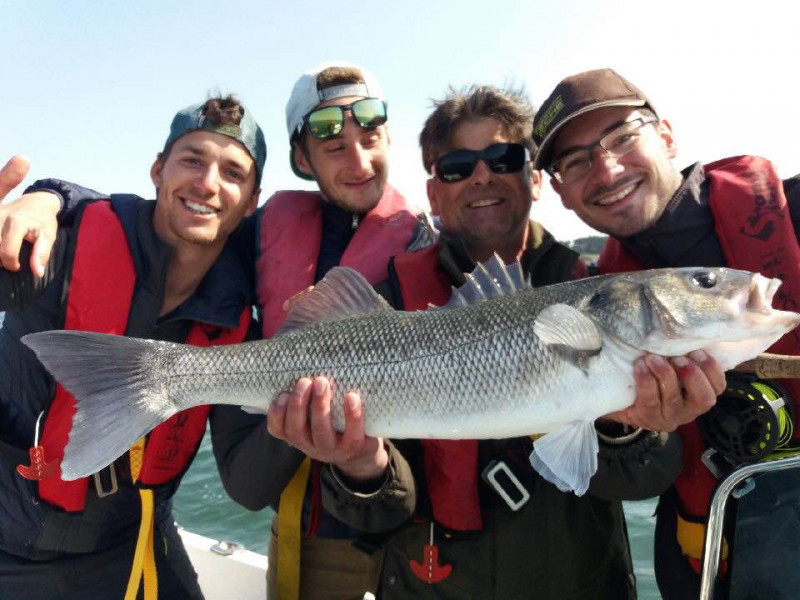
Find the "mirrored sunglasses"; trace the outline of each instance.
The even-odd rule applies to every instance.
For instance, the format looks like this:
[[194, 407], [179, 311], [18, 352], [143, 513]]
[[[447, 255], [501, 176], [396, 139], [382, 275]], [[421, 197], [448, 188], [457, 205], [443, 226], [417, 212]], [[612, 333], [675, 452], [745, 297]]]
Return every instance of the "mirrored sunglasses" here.
[[304, 117], [303, 122], [311, 136], [318, 139], [327, 139], [339, 135], [343, 130], [347, 111], [351, 112], [356, 123], [364, 129], [374, 129], [386, 123], [387, 119], [387, 107], [386, 102], [375, 98], [364, 98], [347, 105], [339, 105], [322, 107], [312, 110]]

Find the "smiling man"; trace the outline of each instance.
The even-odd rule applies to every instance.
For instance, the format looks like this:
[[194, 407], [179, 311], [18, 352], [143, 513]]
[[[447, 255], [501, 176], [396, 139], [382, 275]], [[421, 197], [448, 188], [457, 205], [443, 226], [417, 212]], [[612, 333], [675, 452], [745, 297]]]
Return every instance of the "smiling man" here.
[[[209, 408], [189, 410], [161, 425], [125, 455], [89, 479], [62, 481], [58, 466], [71, 424], [73, 400], [67, 391], [56, 385], [19, 339], [27, 333], [53, 329], [83, 329], [201, 345], [242, 342], [249, 330], [252, 282], [237, 253], [234, 233], [244, 218], [256, 210], [266, 152], [263, 134], [250, 113], [230, 95], [186, 108], [175, 115], [166, 141], [151, 168], [151, 179], [158, 193], [155, 202], [124, 194], [80, 205], [56, 231], [54, 248], [38, 278], [33, 271], [37, 261], [24, 260], [18, 272], [0, 268], [0, 310], [6, 311], [0, 332], [0, 531], [0, 577], [3, 599], [135, 598], [142, 587], [146, 598], [202, 599], [202, 594], [171, 515], [172, 498], [203, 437]], [[12, 188], [24, 175], [8, 167], [0, 174], [0, 189]], [[44, 465], [28, 457], [36, 439], [44, 450]], [[19, 242], [22, 231], [11, 228], [3, 231]]]
[[[561, 81], [544, 103], [534, 125], [534, 140], [541, 146], [534, 163], [551, 174], [551, 183], [565, 205], [589, 225], [611, 236], [597, 263], [602, 272], [682, 266], [728, 266], [760, 272], [784, 281], [775, 303], [778, 308], [795, 311], [800, 303], [800, 176], [782, 181], [769, 161], [749, 155], [726, 159], [705, 166], [697, 163], [679, 172], [673, 164], [677, 148], [670, 124], [659, 116], [650, 100], [634, 85], [609, 68], [576, 74]], [[684, 469], [672, 488], [661, 497], [657, 513], [655, 571], [661, 593], [666, 600], [698, 598], [701, 552], [710, 499], [717, 481], [701, 459], [707, 448], [695, 421], [679, 428], [684, 450]], [[800, 336], [794, 331], [773, 346], [772, 352], [800, 354]], [[651, 361], [650, 365], [662, 383], [671, 384], [675, 376]], [[727, 380], [760, 395], [751, 382], [729, 374]], [[800, 385], [794, 380], [785, 383], [796, 403], [800, 398]], [[692, 353], [698, 365], [707, 365], [709, 358], [703, 353]], [[674, 367], [692, 362], [688, 358], [671, 359]]]

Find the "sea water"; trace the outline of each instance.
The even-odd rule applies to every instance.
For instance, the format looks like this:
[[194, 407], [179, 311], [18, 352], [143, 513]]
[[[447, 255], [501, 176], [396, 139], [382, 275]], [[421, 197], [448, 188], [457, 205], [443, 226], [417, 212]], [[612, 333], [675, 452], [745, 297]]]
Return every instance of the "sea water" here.
[[[238, 505], [228, 498], [220, 482], [208, 435], [207, 434], [193, 463], [183, 480], [175, 500], [175, 518], [179, 525], [191, 531], [215, 539], [239, 542], [253, 552], [266, 553], [273, 511], [268, 508], [258, 512], [252, 512]], [[624, 503], [640, 600], [659, 600], [652, 564], [653, 558], [653, 540], [655, 499], [641, 502], [628, 502]]]

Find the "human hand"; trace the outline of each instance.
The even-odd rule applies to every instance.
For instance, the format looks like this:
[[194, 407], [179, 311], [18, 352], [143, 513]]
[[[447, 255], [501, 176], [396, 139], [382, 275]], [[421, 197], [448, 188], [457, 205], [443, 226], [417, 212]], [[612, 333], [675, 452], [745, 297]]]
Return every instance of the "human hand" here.
[[363, 406], [359, 395], [351, 391], [344, 397], [345, 430], [340, 433], [333, 429], [331, 407], [333, 392], [327, 378], [317, 376], [313, 381], [307, 377], [299, 379], [290, 395], [282, 392], [275, 399], [267, 412], [267, 427], [271, 435], [288, 443], [313, 459], [334, 465], [346, 478], [360, 482], [373, 480], [382, 476], [388, 466], [389, 458], [382, 439], [365, 436]]
[[636, 386], [636, 399], [633, 405], [624, 410], [613, 413], [605, 417], [630, 426], [659, 431], [673, 431], [679, 426], [692, 421], [712, 408], [716, 402], [716, 397], [724, 391], [726, 384], [724, 373], [714, 359], [703, 351], [695, 351], [686, 356], [675, 357], [670, 359], [655, 355], [648, 355], [637, 360], [634, 367]]
[[[16, 272], [20, 268], [19, 257], [23, 241], [27, 241], [33, 244], [30, 260], [30, 267], [35, 276], [42, 277], [44, 273], [44, 265], [48, 262], [51, 249], [55, 239], [57, 228], [56, 216], [60, 207], [59, 199], [54, 195], [47, 192], [37, 192], [24, 195], [13, 202], [0, 205], [0, 267]], [[18, 155], [11, 158], [0, 171], [0, 200], [4, 199], [25, 177], [29, 168], [29, 162], [27, 158]]]

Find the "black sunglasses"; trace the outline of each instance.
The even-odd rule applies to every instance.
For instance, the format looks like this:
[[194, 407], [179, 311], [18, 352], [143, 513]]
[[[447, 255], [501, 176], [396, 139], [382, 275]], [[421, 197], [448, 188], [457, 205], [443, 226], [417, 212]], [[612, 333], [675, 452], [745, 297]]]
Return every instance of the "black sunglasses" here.
[[502, 174], [519, 172], [530, 159], [529, 151], [525, 146], [515, 143], [495, 143], [479, 151], [471, 150], [456, 150], [443, 155], [434, 164], [432, 174], [441, 181], [447, 183], [459, 182], [470, 177], [473, 173], [478, 161], [482, 160], [493, 173]]
[[303, 121], [310, 135], [318, 139], [326, 139], [334, 137], [340, 134], [344, 127], [346, 112], [350, 111], [358, 125], [366, 129], [374, 129], [387, 122], [387, 107], [386, 102], [375, 98], [364, 98], [347, 105], [333, 105], [314, 109], [305, 116]]

